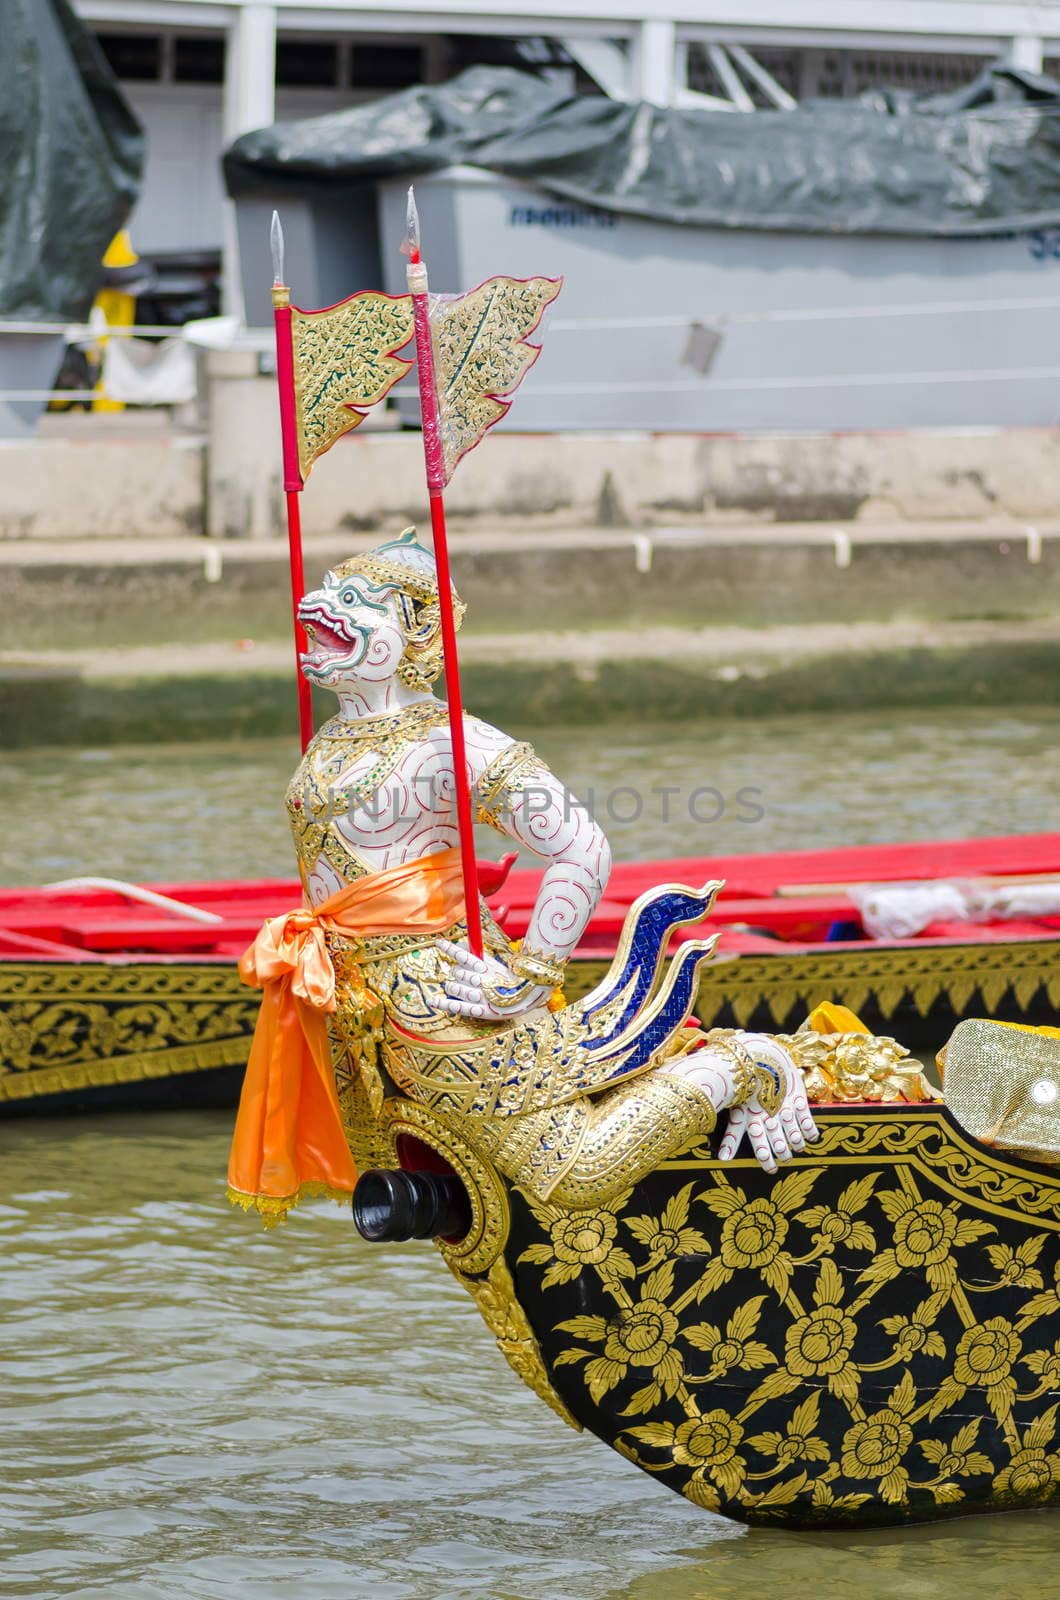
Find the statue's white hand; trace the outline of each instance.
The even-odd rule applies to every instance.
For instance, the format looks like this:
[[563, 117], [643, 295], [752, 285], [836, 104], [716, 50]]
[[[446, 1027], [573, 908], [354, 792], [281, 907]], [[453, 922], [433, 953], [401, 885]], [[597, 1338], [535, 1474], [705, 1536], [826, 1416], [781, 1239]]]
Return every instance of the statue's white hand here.
[[445, 980], [446, 999], [439, 1001], [440, 1008], [455, 1015], [472, 1017], [478, 1020], [505, 1020], [539, 1006], [548, 996], [550, 990], [520, 978], [503, 963], [492, 956], [477, 957], [466, 947], [440, 938], [438, 948], [450, 963], [451, 971]]
[[772, 1114], [767, 1113], [757, 1098], [732, 1109], [718, 1154], [721, 1160], [733, 1160], [746, 1135], [756, 1158], [767, 1172], [776, 1172], [777, 1164], [805, 1152], [807, 1142], [815, 1142], [819, 1137], [808, 1103], [801, 1073], [785, 1049], [768, 1036], [746, 1035], [742, 1041], [754, 1056], [783, 1077], [784, 1098]]

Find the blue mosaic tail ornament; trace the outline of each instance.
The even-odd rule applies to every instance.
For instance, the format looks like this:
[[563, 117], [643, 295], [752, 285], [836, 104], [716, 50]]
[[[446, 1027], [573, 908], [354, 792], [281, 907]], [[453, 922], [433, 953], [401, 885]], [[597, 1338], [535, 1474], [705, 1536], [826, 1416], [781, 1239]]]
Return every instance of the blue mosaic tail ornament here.
[[719, 934], [708, 939], [687, 941], [680, 949], [671, 962], [661, 989], [645, 1008], [642, 1015], [636, 1017], [624, 1034], [615, 1039], [604, 1055], [604, 1061], [614, 1055], [615, 1068], [608, 1076], [608, 1081], [615, 1081], [644, 1067], [686, 1019], [694, 1003], [700, 965], [712, 955]]
[[[636, 899], [626, 917], [616, 958], [602, 983], [576, 1006], [590, 1035], [583, 1043], [583, 1049], [609, 1055], [614, 1044], [645, 1006], [657, 987], [667, 941], [675, 927], [700, 921], [708, 914], [723, 881], [711, 881], [698, 890], [679, 885], [660, 885]], [[592, 1018], [628, 988], [621, 1010], [611, 1019], [606, 1029], [593, 1038]], [[695, 966], [690, 971], [689, 983], [694, 982]], [[675, 958], [675, 963], [682, 960], [683, 952]]]

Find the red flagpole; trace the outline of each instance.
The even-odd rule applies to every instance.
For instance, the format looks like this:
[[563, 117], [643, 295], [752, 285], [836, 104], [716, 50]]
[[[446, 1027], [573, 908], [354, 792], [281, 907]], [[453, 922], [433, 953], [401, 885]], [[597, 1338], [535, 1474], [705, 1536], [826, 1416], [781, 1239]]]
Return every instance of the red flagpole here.
[[305, 592], [299, 495], [304, 487], [298, 464], [297, 423], [294, 390], [293, 340], [289, 289], [279, 280], [282, 267], [282, 235], [274, 212], [273, 235], [274, 256], [278, 246], [277, 277], [272, 290], [276, 344], [276, 364], [280, 414], [284, 488], [287, 516], [292, 610], [300, 742], [303, 753], [314, 735], [310, 684], [301, 671], [301, 655], [308, 649], [308, 641], [298, 615], [298, 608]]
[[304, 754], [313, 736], [313, 719], [310, 683], [301, 671], [301, 656], [308, 648], [308, 640], [299, 618], [298, 607], [305, 594], [299, 491], [285, 493], [287, 512], [292, 611], [300, 743]]
[[[424, 452], [438, 584], [445, 682], [453, 753], [455, 799], [469, 944], [472, 953], [481, 957], [484, 949], [463, 714], [444, 503], [445, 472], [430, 326], [427, 272], [420, 253], [417, 227], [409, 242], [408, 284], [413, 304]], [[415, 214], [410, 189], [410, 220]]]

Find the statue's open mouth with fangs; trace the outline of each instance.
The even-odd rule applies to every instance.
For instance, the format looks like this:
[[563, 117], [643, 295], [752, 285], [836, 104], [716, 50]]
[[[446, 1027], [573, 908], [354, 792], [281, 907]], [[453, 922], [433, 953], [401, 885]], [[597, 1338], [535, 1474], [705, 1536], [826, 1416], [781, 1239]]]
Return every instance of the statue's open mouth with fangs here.
[[300, 658], [303, 674], [317, 681], [327, 681], [339, 669], [348, 670], [362, 661], [368, 647], [371, 630], [347, 617], [328, 604], [327, 597], [322, 591], [316, 592], [306, 596], [299, 606], [298, 615], [306, 631], [309, 648]]

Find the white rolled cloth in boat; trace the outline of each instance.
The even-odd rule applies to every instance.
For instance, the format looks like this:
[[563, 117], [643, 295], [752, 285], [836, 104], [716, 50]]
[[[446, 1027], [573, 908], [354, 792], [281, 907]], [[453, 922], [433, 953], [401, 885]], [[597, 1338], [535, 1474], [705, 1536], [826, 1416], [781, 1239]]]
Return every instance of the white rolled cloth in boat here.
[[942, 881], [852, 885], [849, 895], [860, 911], [865, 932], [874, 938], [911, 938], [936, 920], [980, 923], [1060, 915], [1060, 882], [1020, 885], [1004, 885], [982, 880], [951, 879]]

